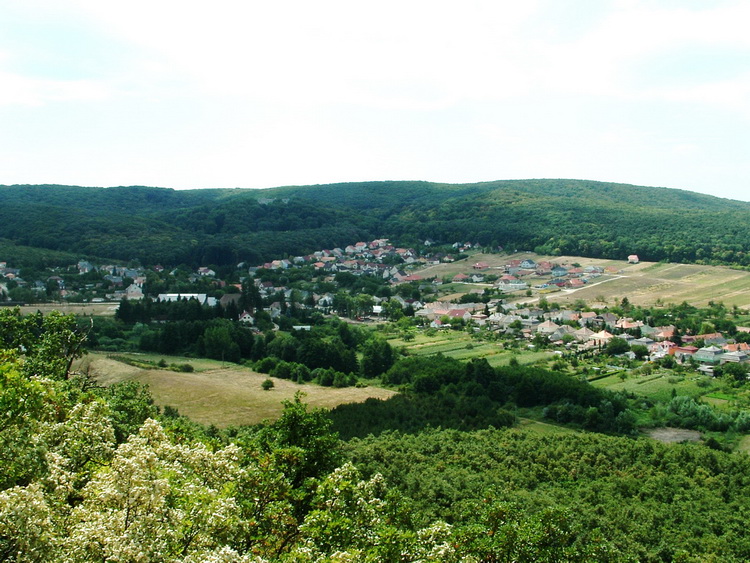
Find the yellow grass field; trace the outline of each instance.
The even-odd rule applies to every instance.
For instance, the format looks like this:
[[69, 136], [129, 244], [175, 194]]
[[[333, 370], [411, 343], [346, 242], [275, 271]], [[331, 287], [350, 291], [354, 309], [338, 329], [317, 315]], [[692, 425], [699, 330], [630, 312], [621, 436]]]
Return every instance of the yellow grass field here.
[[21, 311], [23, 315], [34, 314], [40, 311], [45, 315], [53, 310], [62, 312], [64, 314], [74, 314], [78, 316], [114, 316], [120, 302], [96, 303], [91, 304], [87, 303], [83, 304], [62, 302], [57, 303], [42, 303], [22, 306]]
[[[186, 373], [155, 369], [142, 369], [119, 362], [98, 354], [90, 354], [84, 358], [82, 369], [88, 369], [100, 384], [109, 385], [124, 381], [136, 381], [147, 385], [157, 405], [176, 407], [180, 413], [198, 422], [223, 427], [258, 423], [262, 421], [277, 418], [282, 411], [282, 401], [293, 399], [296, 392], [301, 391], [307, 395], [302, 399], [312, 407], [331, 408], [344, 403], [361, 402], [369, 398], [387, 399], [396, 393], [376, 387], [354, 388], [343, 388], [323, 387], [312, 384], [301, 385], [290, 381], [272, 378], [275, 387], [268, 391], [261, 390], [261, 384], [268, 376], [243, 367], [205, 360], [200, 360], [198, 371]], [[185, 358], [179, 358], [177, 363], [184, 363]], [[174, 358], [165, 357], [166, 361], [173, 362]]]

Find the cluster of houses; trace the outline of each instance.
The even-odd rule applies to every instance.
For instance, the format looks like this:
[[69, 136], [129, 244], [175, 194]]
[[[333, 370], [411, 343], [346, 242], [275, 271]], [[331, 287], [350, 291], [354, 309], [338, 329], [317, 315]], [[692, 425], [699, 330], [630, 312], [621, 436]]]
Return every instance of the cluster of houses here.
[[[448, 328], [455, 319], [494, 331], [523, 337], [528, 340], [542, 334], [550, 344], [583, 351], [603, 349], [614, 338], [624, 339], [630, 346], [641, 345], [647, 348], [650, 360], [657, 360], [668, 355], [683, 363], [694, 361], [702, 371], [712, 373], [712, 366], [729, 362], [738, 363], [750, 363], [750, 344], [732, 342], [719, 333], [690, 336], [682, 336], [680, 346], [671, 340], [675, 334], [675, 326], [652, 327], [640, 321], [636, 321], [607, 312], [602, 313], [567, 310], [547, 311], [525, 307], [487, 314], [488, 307], [483, 304], [452, 305], [440, 303], [432, 303], [423, 305], [415, 314], [430, 321], [429, 326], [433, 328]], [[703, 342], [703, 347], [692, 346], [694, 342]]]
[[20, 278], [20, 270], [15, 268], [8, 267], [7, 262], [3, 261], [0, 264], [0, 277], [6, 280], [14, 280]]
[[250, 274], [259, 269], [286, 269], [310, 265], [324, 273], [350, 272], [356, 275], [372, 275], [396, 283], [422, 280], [420, 276], [411, 276], [404, 271], [405, 266], [415, 266], [454, 261], [454, 256], [439, 253], [433, 254], [428, 257], [421, 256], [413, 249], [393, 246], [387, 239], [378, 239], [368, 242], [361, 242], [341, 248], [319, 250], [309, 255], [271, 261], [254, 268], [249, 268]]
[[[615, 274], [619, 272], [618, 268], [609, 267], [605, 268], [593, 265], [583, 267], [567, 264], [558, 264], [547, 261], [536, 262], [532, 259], [528, 258], [522, 260], [518, 259], [512, 260], [500, 268], [493, 269], [500, 275], [493, 276], [493, 286], [505, 293], [509, 293], [526, 290], [532, 287], [541, 291], [567, 288], [572, 289], [583, 287], [591, 281], [605, 274]], [[455, 283], [483, 283], [487, 281], [487, 271], [491, 269], [488, 263], [479, 261], [473, 264], [469, 273], [459, 273], [452, 277], [451, 281]], [[413, 278], [420, 279], [416, 274]]]
[[[542, 290], [560, 288], [566, 288], [573, 289], [582, 287], [594, 279], [599, 277], [603, 274], [614, 274], [618, 272], [617, 268], [609, 267], [605, 268], [593, 265], [582, 267], [577, 265], [563, 264], [557, 264], [547, 261], [536, 262], [529, 258], [522, 260], [513, 260], [504, 266], [504, 274], [496, 281], [495, 286], [507, 292], [525, 289], [533, 285], [535, 289]], [[476, 270], [483, 265], [480, 263], [475, 265]]]
[[[101, 275], [101, 281], [90, 281], [86, 280], [79, 283], [69, 276], [64, 277], [55, 273], [43, 279], [26, 280], [21, 277], [19, 269], [8, 267], [6, 262], [0, 262], [0, 280], [14, 281], [18, 287], [30, 289], [36, 293], [43, 294], [53, 287], [59, 299], [68, 299], [74, 297], [80, 292], [89, 290], [97, 294], [92, 302], [119, 301], [124, 298], [133, 299], [144, 298], [143, 287], [146, 281], [146, 273], [144, 269], [111, 264], [97, 265], [85, 260], [81, 260], [76, 264], [64, 269], [66, 273], [77, 272], [80, 276], [97, 270]], [[125, 287], [125, 280], [130, 280], [129, 284]], [[104, 287], [109, 288], [105, 291], [100, 291]]]
[[[673, 342], [674, 326], [651, 327], [641, 322], [607, 313], [564, 310], [547, 311], [525, 307], [500, 312], [499, 301], [456, 305], [442, 302], [426, 303], [393, 296], [400, 306], [414, 309], [416, 317], [424, 319], [424, 324], [434, 328], [444, 328], [456, 321], [531, 340], [540, 335], [552, 344], [585, 351], [602, 349], [615, 337], [624, 339], [631, 345], [645, 346], [652, 361], [671, 355], [680, 363], [693, 362], [709, 374], [714, 366], [729, 362], [750, 363], [750, 345], [728, 341], [719, 333], [682, 337], [680, 346]], [[259, 269], [284, 269], [311, 265], [324, 273], [350, 272], [356, 275], [376, 275], [394, 284], [425, 281], [419, 274], [403, 272], [404, 265], [427, 265], [455, 260], [453, 256], [440, 254], [420, 256], [413, 249], [396, 247], [385, 238], [282, 260], [276, 260], [248, 270], [251, 275]], [[577, 288], [604, 274], [616, 274], [618, 269], [553, 263], [528, 259], [509, 261], [503, 268], [494, 268], [493, 286], [507, 292], [529, 289]], [[81, 260], [75, 267], [80, 275], [96, 270], [103, 274], [110, 292], [94, 301], [144, 298], [145, 270], [115, 265], [95, 265]], [[318, 295], [293, 290], [256, 279], [255, 283], [261, 297], [279, 296], [267, 309], [272, 318], [280, 316], [285, 305], [296, 299], [297, 306], [313, 308], [328, 313], [333, 308], [335, 296], [329, 293]], [[0, 280], [13, 280], [19, 285], [42, 291], [55, 281], [62, 297], [72, 294], [62, 277], [53, 275], [46, 279], [27, 282], [21, 278], [19, 270], [0, 262]], [[204, 304], [226, 306], [240, 295], [228, 292], [219, 300], [204, 293], [160, 294], [159, 300], [195, 299]], [[485, 262], [475, 262], [468, 273], [457, 274], [451, 281], [485, 283], [490, 266]], [[216, 274], [210, 267], [201, 267], [190, 276], [189, 280], [214, 279]], [[372, 315], [383, 312], [386, 300], [372, 296]], [[252, 312], [243, 312], [240, 321], [249, 324], [254, 322]], [[456, 249], [461, 252], [471, 247], [470, 243], [457, 243]], [[638, 258], [631, 255], [628, 262], [637, 264]], [[692, 344], [699, 341], [704, 345], [699, 348]], [[157, 273], [165, 269], [155, 266]]]

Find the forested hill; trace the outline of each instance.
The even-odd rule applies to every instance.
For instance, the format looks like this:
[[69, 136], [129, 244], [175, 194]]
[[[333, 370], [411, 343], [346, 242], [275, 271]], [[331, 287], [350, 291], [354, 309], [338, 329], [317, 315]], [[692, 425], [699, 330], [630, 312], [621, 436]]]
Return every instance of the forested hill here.
[[137, 259], [144, 263], [229, 265], [244, 261], [254, 265], [270, 259], [344, 245], [368, 238], [389, 237], [403, 244], [416, 244], [429, 238], [444, 243], [471, 241], [487, 246], [533, 250], [547, 254], [565, 254], [621, 259], [634, 252], [644, 260], [699, 261], [750, 266], [750, 204], [679, 190], [577, 180], [514, 180], [466, 184], [441, 184], [425, 182], [373, 182], [284, 187], [262, 190], [224, 189], [184, 190], [144, 187], [93, 188], [49, 185], [37, 186], [0, 186], [0, 238], [5, 243], [122, 260]]

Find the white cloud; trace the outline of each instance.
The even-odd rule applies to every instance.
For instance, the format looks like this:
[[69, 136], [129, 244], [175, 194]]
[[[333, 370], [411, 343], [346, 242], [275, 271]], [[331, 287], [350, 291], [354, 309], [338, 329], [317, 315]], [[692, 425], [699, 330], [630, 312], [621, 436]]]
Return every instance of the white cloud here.
[[102, 82], [87, 80], [55, 80], [31, 78], [20, 74], [0, 71], [0, 106], [11, 105], [39, 106], [49, 102], [87, 102], [101, 100], [110, 95], [110, 88]]

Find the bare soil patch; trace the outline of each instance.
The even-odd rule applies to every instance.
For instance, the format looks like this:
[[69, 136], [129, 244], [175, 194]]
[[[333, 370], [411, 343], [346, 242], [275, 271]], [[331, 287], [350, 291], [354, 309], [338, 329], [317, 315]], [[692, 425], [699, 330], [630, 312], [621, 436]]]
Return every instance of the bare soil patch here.
[[664, 443], [695, 442], [701, 441], [701, 436], [700, 432], [693, 430], [666, 427], [660, 428], [650, 429], [645, 432], [651, 438]]

